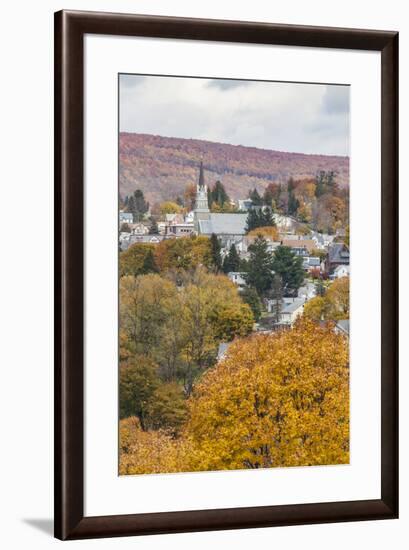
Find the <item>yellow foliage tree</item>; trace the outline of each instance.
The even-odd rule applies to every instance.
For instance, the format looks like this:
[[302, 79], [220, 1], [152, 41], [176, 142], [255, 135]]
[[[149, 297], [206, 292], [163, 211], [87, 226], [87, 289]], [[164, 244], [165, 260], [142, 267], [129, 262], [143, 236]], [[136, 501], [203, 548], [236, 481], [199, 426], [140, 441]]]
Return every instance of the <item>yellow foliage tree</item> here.
[[161, 216], [165, 216], [166, 214], [179, 213], [183, 210], [182, 209], [177, 203], [171, 201], [168, 201], [161, 203], [159, 208], [160, 214]]
[[172, 438], [165, 430], [151, 431], [142, 431], [139, 421], [135, 416], [120, 421], [119, 432], [120, 452], [119, 475], [158, 473], [167, 473], [184, 471], [188, 461], [189, 449], [188, 442]]
[[304, 306], [303, 313], [304, 317], [308, 318], [315, 321], [325, 320], [327, 315], [328, 305], [327, 301], [324, 297], [316, 296], [308, 301]]
[[149, 473], [299, 466], [349, 463], [349, 372], [347, 343], [343, 337], [334, 333], [331, 326], [322, 327], [309, 320], [304, 319], [297, 322], [293, 330], [266, 335], [258, 335], [234, 342], [230, 347], [226, 358], [203, 375], [188, 402], [189, 417], [180, 437], [172, 438], [165, 431], [142, 432], [136, 418], [122, 421], [120, 430], [121, 460], [120, 473]]
[[252, 237], [256, 237], [260, 235], [268, 239], [271, 239], [276, 242], [280, 240], [279, 233], [277, 227], [273, 226], [267, 226], [263, 227], [255, 228], [248, 233], [248, 236]]
[[302, 320], [290, 331], [284, 331], [275, 335], [259, 335], [232, 344], [226, 359], [205, 374], [195, 389], [193, 398], [189, 401], [190, 415], [185, 434], [193, 448], [189, 467], [194, 470], [209, 470], [349, 463], [349, 375], [347, 346], [342, 336], [336, 335], [330, 327], [320, 327], [308, 320]]
[[349, 277], [342, 277], [335, 280], [330, 286], [327, 292], [326, 297], [329, 307], [328, 317], [332, 319], [345, 319], [349, 318], [349, 283], [350, 285]]
[[162, 240], [156, 247], [154, 252], [156, 264], [161, 272], [172, 270], [192, 270], [201, 265], [203, 265], [209, 268], [212, 267], [212, 253], [210, 239], [203, 236], [187, 237], [176, 239]]

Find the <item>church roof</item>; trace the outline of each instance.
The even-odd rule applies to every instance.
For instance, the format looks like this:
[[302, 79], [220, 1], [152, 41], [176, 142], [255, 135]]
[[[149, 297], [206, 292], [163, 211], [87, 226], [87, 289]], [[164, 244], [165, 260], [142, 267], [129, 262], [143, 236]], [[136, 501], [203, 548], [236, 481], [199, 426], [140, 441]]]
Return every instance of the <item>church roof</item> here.
[[209, 220], [199, 220], [199, 232], [202, 234], [209, 235], [213, 233], [217, 234], [236, 235], [244, 235], [247, 221], [247, 214], [211, 213]]

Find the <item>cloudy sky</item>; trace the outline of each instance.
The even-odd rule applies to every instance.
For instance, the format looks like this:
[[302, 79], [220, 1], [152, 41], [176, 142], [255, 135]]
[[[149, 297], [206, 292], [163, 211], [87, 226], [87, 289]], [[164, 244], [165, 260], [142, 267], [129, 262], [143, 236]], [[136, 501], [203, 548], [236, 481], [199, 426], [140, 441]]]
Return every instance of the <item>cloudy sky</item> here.
[[191, 138], [291, 152], [319, 154], [349, 155], [349, 87], [345, 86], [191, 78], [126, 75], [120, 75], [120, 131], [152, 134], [170, 137]]

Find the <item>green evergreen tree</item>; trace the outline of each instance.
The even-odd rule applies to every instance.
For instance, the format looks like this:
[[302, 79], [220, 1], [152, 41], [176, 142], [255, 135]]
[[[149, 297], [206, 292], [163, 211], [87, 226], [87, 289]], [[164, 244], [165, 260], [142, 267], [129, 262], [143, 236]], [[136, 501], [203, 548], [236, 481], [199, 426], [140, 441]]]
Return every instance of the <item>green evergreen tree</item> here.
[[271, 188], [267, 187], [264, 192], [263, 197], [263, 204], [271, 208], [274, 198], [273, 192], [272, 192]]
[[315, 194], [317, 198], [318, 198], [324, 194], [325, 194], [326, 190], [326, 175], [325, 171], [320, 171], [316, 176], [316, 185]]
[[324, 297], [326, 293], [326, 288], [322, 279], [319, 279], [315, 285], [315, 291], [317, 296]]
[[230, 246], [229, 253], [225, 257], [223, 263], [223, 271], [226, 273], [232, 272], [236, 272], [240, 271], [241, 261], [234, 243]]
[[248, 304], [252, 311], [254, 318], [256, 322], [260, 319], [262, 310], [262, 304], [259, 297], [257, 292], [254, 288], [250, 287], [245, 287], [240, 293], [242, 300], [247, 304]]
[[218, 180], [215, 184], [211, 192], [212, 203], [216, 203], [221, 207], [223, 207], [226, 202], [227, 204], [230, 200], [228, 195], [222, 183]]
[[260, 206], [263, 204], [263, 200], [261, 196], [259, 194], [256, 188], [254, 188], [249, 194], [249, 198], [251, 199], [254, 206]]
[[282, 307], [283, 291], [283, 284], [281, 276], [278, 274], [274, 274], [272, 284], [271, 290], [272, 308], [273, 317], [275, 322], [279, 324]]
[[248, 247], [250, 254], [248, 265], [248, 271], [244, 274], [244, 278], [249, 286], [254, 287], [261, 298], [271, 287], [273, 276], [273, 259], [272, 255], [268, 250], [268, 245], [266, 239], [261, 236], [257, 236], [253, 244]]
[[151, 217], [150, 220], [149, 234], [158, 234], [159, 232], [158, 224], [157, 223], [154, 217]]
[[299, 206], [299, 202], [296, 198], [293, 191], [289, 191], [288, 194], [288, 214], [291, 215], [295, 215]]
[[222, 267], [222, 261], [220, 251], [221, 251], [221, 247], [220, 242], [217, 236], [213, 233], [212, 234], [210, 238], [211, 246], [212, 261], [216, 272], [220, 271]]
[[159, 271], [155, 261], [154, 255], [152, 250], [150, 249], [149, 249], [146, 254], [144, 259], [143, 262], [141, 270], [141, 274], [156, 273]]
[[296, 255], [290, 247], [280, 246], [275, 250], [272, 264], [272, 268], [276, 274], [280, 276], [282, 280], [283, 294], [286, 296], [295, 296], [299, 287], [303, 284], [304, 278], [303, 262], [302, 258]]
[[275, 228], [276, 224], [273, 216], [272, 209], [269, 207], [265, 207], [264, 209], [260, 209], [260, 215], [259, 213], [260, 219], [260, 223], [261, 223], [260, 227], [270, 226], [274, 226]]
[[247, 234], [248, 233], [252, 230], [260, 226], [259, 216], [257, 210], [253, 208], [249, 208], [248, 214], [246, 222], [246, 226], [245, 230]]
[[132, 213], [134, 218], [134, 222], [137, 222], [141, 220], [146, 212], [149, 210], [149, 203], [145, 201], [143, 192], [141, 190], [137, 189], [128, 199], [126, 211]]

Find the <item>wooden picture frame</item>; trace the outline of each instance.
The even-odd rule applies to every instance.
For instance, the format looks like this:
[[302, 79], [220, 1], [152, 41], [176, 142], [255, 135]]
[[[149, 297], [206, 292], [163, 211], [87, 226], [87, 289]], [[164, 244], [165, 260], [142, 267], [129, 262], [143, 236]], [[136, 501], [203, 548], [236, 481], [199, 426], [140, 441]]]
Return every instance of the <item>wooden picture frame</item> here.
[[[55, 537], [69, 539], [246, 528], [393, 518], [398, 518], [398, 209], [398, 34], [394, 32], [269, 24], [261, 23], [68, 11], [55, 13]], [[84, 279], [84, 224], [83, 217], [84, 163], [83, 108], [84, 34], [96, 34], [231, 42], [381, 51], [381, 192], [382, 196], [381, 243], [382, 314], [381, 319], [381, 500], [371, 500], [172, 512], [94, 517], [84, 517]]]

